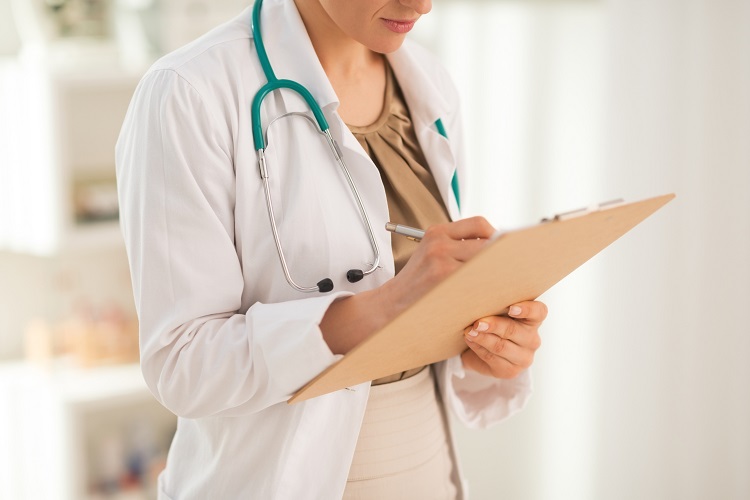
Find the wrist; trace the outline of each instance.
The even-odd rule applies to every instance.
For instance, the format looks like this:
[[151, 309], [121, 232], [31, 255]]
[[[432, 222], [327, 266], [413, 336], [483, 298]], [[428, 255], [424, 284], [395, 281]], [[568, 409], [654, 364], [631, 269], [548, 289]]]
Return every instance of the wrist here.
[[323, 338], [334, 354], [345, 354], [357, 345], [384, 326], [395, 317], [396, 313], [389, 293], [382, 286], [375, 289], [365, 291], [333, 302], [329, 307], [320, 324]]
[[379, 297], [378, 299], [384, 312], [385, 319], [381, 327], [388, 323], [401, 313], [407, 309], [410, 304], [408, 294], [404, 293], [399, 286], [397, 278], [394, 278], [389, 280], [381, 286], [373, 291], [377, 291]]

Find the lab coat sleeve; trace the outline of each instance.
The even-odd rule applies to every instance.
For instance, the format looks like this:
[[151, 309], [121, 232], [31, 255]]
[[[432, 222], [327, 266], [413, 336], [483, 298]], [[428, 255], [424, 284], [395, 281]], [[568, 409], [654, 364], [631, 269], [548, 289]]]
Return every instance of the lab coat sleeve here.
[[460, 356], [456, 356], [436, 365], [437, 377], [444, 403], [463, 424], [470, 428], [480, 429], [487, 428], [515, 414], [525, 406], [532, 393], [531, 372], [527, 369], [513, 379], [496, 379], [464, 368]]
[[152, 70], [140, 83], [127, 114], [116, 149], [117, 178], [121, 209], [121, 224], [130, 263], [134, 295], [140, 323], [141, 366], [145, 381], [156, 398], [176, 415], [193, 418], [215, 415], [232, 416], [252, 413], [286, 400], [301, 386], [337, 359], [324, 342], [318, 325], [330, 303], [343, 295], [335, 294], [274, 304], [257, 304], [240, 313], [244, 278], [234, 242], [234, 171], [232, 159], [232, 133], [205, 105], [197, 91], [174, 70]]

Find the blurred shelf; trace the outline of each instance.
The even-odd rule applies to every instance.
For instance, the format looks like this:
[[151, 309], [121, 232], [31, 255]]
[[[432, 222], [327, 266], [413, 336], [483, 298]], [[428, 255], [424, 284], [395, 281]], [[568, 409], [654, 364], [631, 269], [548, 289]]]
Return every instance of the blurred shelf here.
[[[126, 364], [81, 368], [68, 359], [59, 359], [47, 365], [39, 365], [27, 362], [0, 363], [0, 424], [0, 441], [4, 444], [0, 449], [0, 497], [46, 500], [117, 499], [130, 500], [155, 498], [155, 476], [150, 476], [145, 483], [135, 483], [132, 487], [105, 495], [96, 492], [102, 491], [103, 471], [127, 474], [131, 456], [136, 449], [142, 450], [138, 456], [148, 458], [153, 466], [161, 468], [176, 424], [176, 418], [155, 400], [145, 384], [138, 364]], [[39, 481], [39, 471], [44, 471], [44, 481]]]
[[109, 250], [117, 248], [124, 248], [124, 242], [118, 221], [102, 221], [98, 222], [83, 223], [75, 224], [72, 229], [66, 232], [61, 248], [62, 252], [81, 252], [101, 250]]
[[58, 253], [121, 246], [123, 241], [116, 222], [77, 223], [76, 200], [83, 182], [93, 180], [115, 186], [115, 145], [132, 95], [146, 66], [125, 67], [116, 60], [106, 61], [108, 50], [105, 45], [93, 61], [84, 62], [82, 55], [66, 59], [61, 53], [87, 52], [79, 48], [60, 52], [60, 62], [46, 61], [21, 62], [12, 76], [8, 94], [0, 95], [0, 106], [13, 126], [0, 135], [0, 149], [7, 149], [9, 161], [0, 165], [0, 194], [6, 201], [7, 207], [0, 214], [0, 228], [6, 228], [0, 236], [0, 249], [50, 256]]
[[59, 402], [66, 405], [97, 405], [102, 406], [112, 402], [119, 404], [154, 400], [143, 379], [138, 363], [109, 365], [86, 368], [78, 366], [68, 359], [57, 359], [48, 366], [26, 362], [0, 363], [0, 387], [22, 386], [26, 390], [42, 390]]
[[74, 366], [64, 366], [42, 371], [43, 376], [50, 377], [49, 382], [62, 400], [70, 404], [100, 404], [115, 401], [120, 404], [130, 401], [147, 401], [153, 399], [144, 381], [138, 364], [125, 364], [87, 368], [82, 368]]

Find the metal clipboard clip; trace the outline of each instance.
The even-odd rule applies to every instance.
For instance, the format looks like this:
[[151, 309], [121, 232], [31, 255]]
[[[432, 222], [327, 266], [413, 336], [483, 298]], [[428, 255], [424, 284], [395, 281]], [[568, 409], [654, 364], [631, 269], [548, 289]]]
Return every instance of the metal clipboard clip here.
[[[591, 213], [616, 207], [625, 203], [622, 198], [616, 199], [593, 205], [579, 209], [561, 213], [548, 218], [541, 219], [540, 223], [547, 223], [557, 221], [561, 221], [589, 214]], [[494, 240], [499, 238], [509, 232], [531, 227], [533, 226], [526, 226], [510, 230], [497, 229], [494, 234], [490, 237], [490, 240]]]
[[580, 216], [586, 215], [591, 213], [616, 207], [624, 203], [622, 198], [612, 200], [608, 201], [582, 208], [557, 214], [550, 218], [542, 218], [541, 223], [556, 221], [561, 221]]

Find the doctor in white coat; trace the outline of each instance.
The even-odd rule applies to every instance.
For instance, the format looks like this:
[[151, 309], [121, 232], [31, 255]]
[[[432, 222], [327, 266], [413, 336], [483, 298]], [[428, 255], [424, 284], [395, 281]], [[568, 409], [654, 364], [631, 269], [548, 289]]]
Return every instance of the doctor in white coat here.
[[[483, 218], [460, 219], [456, 186], [465, 176], [457, 95], [448, 75], [425, 50], [403, 39], [415, 21], [432, 8], [428, 0], [265, 0], [260, 15], [262, 37], [277, 76], [302, 83], [319, 103], [343, 155], [370, 221], [380, 255], [379, 268], [355, 284], [346, 280], [346, 270], [371, 266], [375, 254], [352, 192], [323, 139], [305, 120], [281, 119], [268, 132], [267, 157], [270, 189], [283, 250], [293, 278], [306, 285], [330, 276], [334, 291], [307, 293], [293, 289], [285, 279], [272, 233], [251, 130], [251, 102], [266, 79], [257, 56], [251, 26], [251, 9], [156, 63], [142, 79], [130, 105], [116, 150], [122, 228], [127, 248], [140, 324], [142, 373], [155, 398], [179, 417], [166, 468], [159, 479], [159, 499], [335, 499], [343, 496], [370, 392], [369, 382], [294, 405], [286, 404], [293, 393], [480, 250], [494, 230]], [[525, 302], [510, 309], [511, 316], [479, 318], [466, 336], [467, 352], [432, 367], [442, 417], [447, 409], [466, 426], [482, 429], [522, 409], [531, 391], [528, 369], [539, 343], [538, 327], [547, 315], [543, 303]], [[390, 65], [408, 106], [416, 136], [452, 222], [431, 227], [406, 266], [395, 276], [390, 234], [382, 229], [390, 217], [381, 175], [345, 124], [367, 123], [382, 111], [384, 63]], [[298, 95], [284, 91], [271, 93], [260, 110], [264, 125], [286, 112], [310, 112]], [[446, 424], [451, 464], [448, 480], [456, 486], [456, 498], [467, 496]]]

